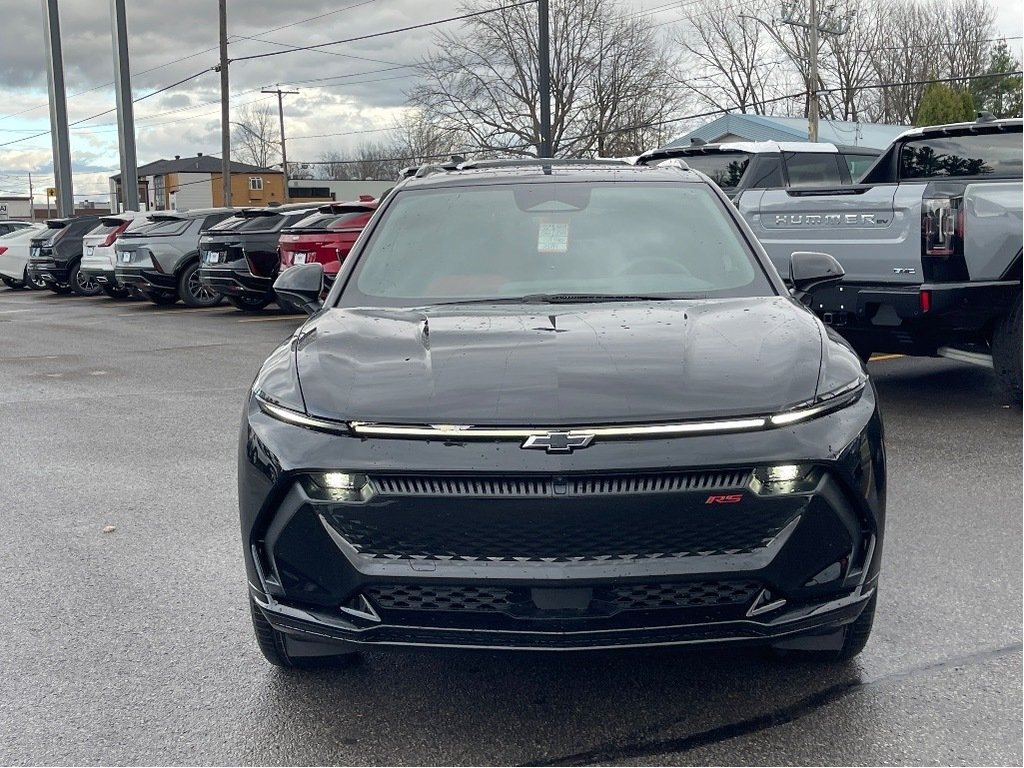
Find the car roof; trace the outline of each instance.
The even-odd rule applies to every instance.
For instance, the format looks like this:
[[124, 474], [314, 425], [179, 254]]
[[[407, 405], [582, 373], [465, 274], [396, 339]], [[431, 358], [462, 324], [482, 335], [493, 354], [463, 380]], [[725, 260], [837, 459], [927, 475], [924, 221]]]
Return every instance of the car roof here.
[[710, 183], [702, 175], [678, 166], [635, 166], [622, 162], [566, 161], [545, 163], [534, 159], [527, 161], [511, 161], [504, 164], [491, 163], [465, 164], [454, 167], [439, 167], [424, 174], [407, 178], [398, 186], [402, 189], [427, 188], [491, 184], [614, 181], [618, 182], [639, 181], [656, 181], [696, 183]]
[[995, 119], [988, 119], [982, 118], [976, 121], [913, 128], [898, 135], [894, 142], [905, 138], [935, 135], [946, 135], [976, 133], [986, 133], [1016, 129], [1020, 130], [1024, 122], [1021, 118]]

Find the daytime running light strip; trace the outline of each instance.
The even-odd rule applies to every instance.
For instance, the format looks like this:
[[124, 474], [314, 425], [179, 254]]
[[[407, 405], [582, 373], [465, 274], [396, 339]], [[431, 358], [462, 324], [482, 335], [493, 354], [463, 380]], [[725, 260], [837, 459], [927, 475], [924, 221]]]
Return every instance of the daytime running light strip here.
[[354, 421], [347, 423], [313, 417], [269, 402], [260, 392], [256, 394], [257, 403], [266, 414], [285, 422], [316, 430], [367, 437], [425, 438], [457, 440], [478, 439], [523, 439], [545, 432], [565, 432], [568, 436], [590, 435], [596, 438], [647, 438], [755, 431], [775, 427], [785, 427], [811, 419], [849, 404], [858, 396], [866, 383], [866, 379], [860, 378], [847, 385], [823, 396], [813, 403], [784, 413], [749, 418], [655, 424], [559, 428], [531, 427], [494, 428], [444, 424], [428, 425], [404, 425]]

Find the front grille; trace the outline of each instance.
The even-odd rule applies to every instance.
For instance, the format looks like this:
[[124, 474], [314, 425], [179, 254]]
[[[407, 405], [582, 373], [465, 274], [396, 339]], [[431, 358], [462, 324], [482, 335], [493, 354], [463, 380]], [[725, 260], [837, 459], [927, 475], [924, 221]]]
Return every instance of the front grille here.
[[407, 497], [494, 497], [519, 498], [569, 496], [618, 495], [742, 489], [749, 484], [750, 470], [728, 470], [722, 471], [610, 476], [578, 476], [562, 478], [540, 477], [413, 476], [383, 475], [371, 478], [376, 493], [384, 496]]
[[667, 584], [643, 584], [619, 586], [608, 590], [608, 599], [623, 610], [644, 610], [660, 608], [699, 607], [708, 607], [748, 602], [762, 586], [756, 582], [715, 581], [706, 582]]
[[[633, 584], [594, 587], [591, 603], [585, 612], [597, 615], [608, 615], [619, 612], [663, 609], [716, 608], [749, 603], [762, 586], [759, 582], [748, 581], [713, 581], [709, 582]], [[370, 586], [363, 592], [376, 606], [384, 610], [503, 613], [521, 616], [544, 616], [533, 603], [530, 588], [494, 586], [490, 587], [404, 584]]]
[[561, 510], [558, 504], [546, 504], [544, 509], [466, 510], [423, 508], [413, 510], [384, 506], [363, 510], [333, 507], [325, 517], [360, 555], [385, 559], [421, 559], [445, 561], [568, 562], [671, 558], [751, 553], [768, 545], [799, 512], [790, 505], [779, 505], [769, 509], [750, 510], [743, 505], [731, 505], [725, 510], [701, 505], [694, 509], [667, 504], [657, 509], [637, 510], [616, 503], [606, 510], [581, 511], [578, 504]]
[[415, 610], [466, 611], [494, 612], [508, 609], [512, 602], [513, 593], [511, 589], [500, 587], [452, 586], [427, 586], [398, 584], [370, 587], [364, 593], [378, 606], [385, 609]]

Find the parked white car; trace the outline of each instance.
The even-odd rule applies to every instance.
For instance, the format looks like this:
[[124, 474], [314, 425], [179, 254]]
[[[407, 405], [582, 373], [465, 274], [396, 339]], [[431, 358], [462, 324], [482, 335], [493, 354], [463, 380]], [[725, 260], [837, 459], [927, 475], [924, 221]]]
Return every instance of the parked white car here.
[[107, 295], [113, 298], [127, 298], [130, 290], [117, 282], [114, 275], [115, 263], [115, 252], [114, 243], [124, 232], [137, 231], [151, 223], [145, 214], [131, 211], [100, 217], [100, 223], [83, 238], [83, 253], [80, 271], [98, 284]]
[[35, 283], [29, 279], [27, 269], [31, 237], [38, 236], [41, 231], [46, 229], [45, 224], [34, 224], [19, 228], [5, 235], [0, 235], [0, 279], [7, 287], [15, 289], [25, 287], [36, 289], [45, 287], [45, 283]]

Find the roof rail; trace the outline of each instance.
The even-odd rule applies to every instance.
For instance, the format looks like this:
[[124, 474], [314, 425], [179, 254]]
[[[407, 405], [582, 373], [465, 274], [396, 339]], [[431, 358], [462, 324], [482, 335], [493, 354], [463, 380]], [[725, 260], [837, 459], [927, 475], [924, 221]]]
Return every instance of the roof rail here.
[[484, 169], [493, 168], [568, 166], [575, 165], [609, 165], [614, 166], [629, 165], [628, 161], [620, 159], [600, 158], [514, 158], [516, 159], [476, 160], [471, 160], [460, 163], [456, 170]]

